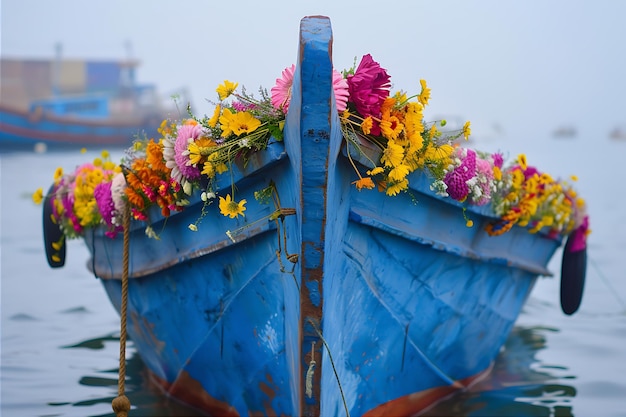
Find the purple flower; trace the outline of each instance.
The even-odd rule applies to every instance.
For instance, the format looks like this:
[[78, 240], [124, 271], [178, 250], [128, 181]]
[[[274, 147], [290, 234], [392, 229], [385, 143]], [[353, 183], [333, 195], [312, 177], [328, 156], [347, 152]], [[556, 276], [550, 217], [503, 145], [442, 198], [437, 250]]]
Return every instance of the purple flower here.
[[232, 102], [232, 107], [238, 112], [250, 111], [255, 109], [259, 106], [253, 103], [248, 103], [237, 100], [237, 101]]
[[499, 168], [502, 168], [503, 164], [503, 155], [500, 153], [496, 153], [492, 154], [492, 157], [494, 165], [495, 166]]
[[476, 175], [476, 154], [472, 149], [467, 149], [467, 153], [461, 164], [451, 171], [447, 173], [444, 178], [444, 182], [448, 186], [447, 191], [450, 197], [458, 201], [463, 201], [467, 196], [469, 192], [469, 185], [466, 183]]
[[107, 225], [112, 225], [112, 222], [115, 210], [115, 206], [112, 198], [111, 189], [111, 182], [107, 182], [103, 183], [100, 183], [95, 187], [94, 192], [94, 197], [100, 213]]
[[[370, 54], [366, 54], [362, 59], [354, 74], [348, 76], [347, 80], [350, 97], [350, 101], [354, 104], [358, 113], [363, 117], [372, 116], [376, 118], [380, 117], [380, 109], [385, 99], [389, 96], [389, 92], [391, 87], [390, 78], [385, 69], [381, 68], [379, 64], [373, 60]], [[380, 134], [380, 128], [375, 122], [371, 133], [375, 135]]]

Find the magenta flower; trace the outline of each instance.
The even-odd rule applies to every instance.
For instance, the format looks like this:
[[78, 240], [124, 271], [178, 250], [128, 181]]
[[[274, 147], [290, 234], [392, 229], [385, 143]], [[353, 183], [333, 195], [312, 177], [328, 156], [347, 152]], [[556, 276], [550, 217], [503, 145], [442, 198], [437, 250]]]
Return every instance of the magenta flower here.
[[467, 149], [467, 154], [459, 166], [445, 175], [444, 180], [448, 187], [447, 191], [450, 197], [458, 201], [463, 201], [467, 196], [469, 192], [469, 185], [466, 183], [476, 175], [476, 154], [472, 149]]
[[[362, 59], [354, 74], [349, 76], [347, 80], [350, 97], [350, 101], [355, 105], [357, 111], [362, 117], [372, 116], [379, 119], [381, 114], [380, 109], [385, 99], [389, 96], [389, 92], [391, 87], [390, 78], [385, 69], [381, 68], [379, 64], [373, 60], [370, 54], [366, 54]], [[372, 134], [378, 135], [380, 129], [377, 123], [374, 123]]]
[[573, 231], [572, 236], [573, 241], [569, 249], [571, 253], [572, 252], [577, 252], [582, 250], [586, 248], [586, 241], [587, 233], [589, 226], [589, 220], [588, 216], [585, 216], [580, 226], [579, 226]]
[[95, 187], [94, 192], [94, 197], [100, 213], [103, 219], [107, 225], [112, 225], [113, 216], [115, 211], [115, 206], [112, 198], [111, 189], [112, 182], [107, 182], [105, 183], [100, 183]]
[[526, 180], [536, 174], [541, 175], [541, 174], [536, 168], [532, 166], [528, 166], [526, 170], [523, 171], [524, 175]]
[[494, 165], [495, 166], [499, 168], [502, 168], [503, 164], [503, 155], [500, 153], [496, 153], [492, 154], [492, 157]]

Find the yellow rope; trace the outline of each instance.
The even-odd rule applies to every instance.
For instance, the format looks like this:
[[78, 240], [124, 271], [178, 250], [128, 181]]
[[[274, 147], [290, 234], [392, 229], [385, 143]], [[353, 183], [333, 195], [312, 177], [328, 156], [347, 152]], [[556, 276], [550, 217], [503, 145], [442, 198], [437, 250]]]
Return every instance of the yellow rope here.
[[130, 224], [130, 209], [128, 203], [124, 211], [123, 260], [122, 285], [122, 299], [120, 315], [121, 316], [120, 345], [119, 371], [118, 384], [118, 396], [112, 402], [112, 407], [117, 417], [127, 417], [131, 407], [130, 400], [124, 395], [125, 391], [125, 383], [126, 371], [125, 364], [127, 312], [128, 284], [129, 256]]

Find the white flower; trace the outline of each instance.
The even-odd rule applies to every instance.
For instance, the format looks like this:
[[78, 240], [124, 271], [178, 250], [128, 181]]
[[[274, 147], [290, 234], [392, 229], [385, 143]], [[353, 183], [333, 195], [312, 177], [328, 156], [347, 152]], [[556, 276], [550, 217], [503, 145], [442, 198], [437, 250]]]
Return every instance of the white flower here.
[[182, 183], [183, 190], [187, 195], [191, 195], [193, 190], [192, 187], [192, 183], [191, 183], [185, 179]]

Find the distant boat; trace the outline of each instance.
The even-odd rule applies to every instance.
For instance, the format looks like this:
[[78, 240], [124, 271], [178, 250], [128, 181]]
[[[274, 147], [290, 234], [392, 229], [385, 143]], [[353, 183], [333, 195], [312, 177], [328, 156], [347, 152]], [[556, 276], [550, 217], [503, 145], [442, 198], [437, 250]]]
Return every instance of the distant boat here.
[[[371, 167], [371, 161], [380, 161], [379, 149], [364, 142], [359, 151], [346, 145], [333, 93], [332, 34], [329, 18], [317, 16], [301, 20], [300, 45], [283, 140], [273, 140], [244, 163], [234, 162], [230, 172], [218, 178], [218, 196], [236, 189], [239, 197], [247, 200], [245, 219], [237, 222], [220, 215], [215, 204], [205, 205], [206, 194], [194, 193], [185, 209], [164, 217], [160, 210], [153, 213], [150, 229], [159, 231], [159, 241], [148, 236], [143, 222], [133, 221], [122, 236], [111, 238], [104, 227], [86, 229], [82, 236], [91, 254], [88, 266], [101, 281], [114, 307], [121, 311], [122, 278], [128, 273], [128, 332], [154, 382], [167, 394], [213, 416], [410, 416], [422, 411], [442, 398], [470, 386], [489, 371], [539, 276], [551, 274], [546, 265], [567, 236], [529, 232], [528, 227], [515, 226], [503, 235], [489, 236], [484, 227], [499, 221], [491, 206], [472, 206], [441, 196], [430, 188], [432, 178], [422, 170], [411, 173], [409, 191], [392, 197], [375, 190], [360, 191], [352, 185], [358, 179], [353, 166]], [[51, 220], [51, 194], [44, 201], [44, 237], [51, 267], [63, 266], [65, 251], [59, 225]], [[271, 183], [275, 204], [262, 204], [254, 196]], [[584, 277], [585, 259], [577, 256], [574, 275]], [[578, 308], [582, 287], [568, 310], [569, 315]], [[193, 223], [207, 212], [207, 219], [197, 229]], [[566, 246], [564, 257], [565, 271], [571, 263]]]
[[618, 141], [625, 141], [626, 139], [626, 128], [624, 127], [616, 127], [611, 131], [609, 135], [610, 139]]
[[560, 138], [562, 139], [567, 138], [571, 138], [576, 137], [578, 133], [576, 128], [573, 126], [561, 126], [553, 131], [553, 136], [556, 138]]
[[90, 60], [64, 59], [59, 56], [53, 59], [2, 58], [0, 62], [0, 144], [3, 148], [42, 145], [52, 146], [65, 145], [106, 147], [115, 146], [128, 146], [136, 135], [154, 135], [160, 123], [173, 109], [173, 103], [166, 108], [153, 84], [137, 84], [135, 75], [139, 62], [135, 60]]

